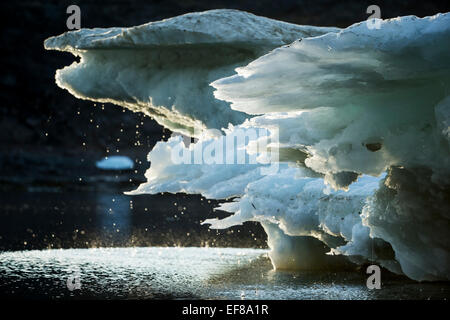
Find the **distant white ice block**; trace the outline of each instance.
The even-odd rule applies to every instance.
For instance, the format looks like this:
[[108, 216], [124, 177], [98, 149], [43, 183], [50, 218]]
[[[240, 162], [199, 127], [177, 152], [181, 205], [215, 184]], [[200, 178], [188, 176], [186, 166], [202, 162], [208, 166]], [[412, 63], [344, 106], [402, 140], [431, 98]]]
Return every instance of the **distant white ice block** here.
[[130, 170], [134, 168], [134, 163], [129, 157], [125, 156], [110, 156], [96, 162], [96, 164], [97, 168], [105, 170]]
[[168, 129], [192, 136], [194, 128], [213, 128], [218, 129], [227, 128], [229, 123], [238, 124], [243, 122], [247, 116], [242, 112], [231, 110], [228, 103], [214, 98], [210, 82], [233, 74], [235, 68], [244, 65], [275, 48], [301, 38], [319, 35], [340, 29], [335, 28], [302, 26], [274, 20], [235, 10], [213, 10], [187, 14], [176, 17], [129, 28], [98, 28], [67, 32], [59, 36], [50, 38], [45, 41], [45, 49], [67, 51], [81, 58], [79, 62], [57, 71], [55, 79], [57, 84], [79, 98], [102, 102], [110, 102], [150, 116]]

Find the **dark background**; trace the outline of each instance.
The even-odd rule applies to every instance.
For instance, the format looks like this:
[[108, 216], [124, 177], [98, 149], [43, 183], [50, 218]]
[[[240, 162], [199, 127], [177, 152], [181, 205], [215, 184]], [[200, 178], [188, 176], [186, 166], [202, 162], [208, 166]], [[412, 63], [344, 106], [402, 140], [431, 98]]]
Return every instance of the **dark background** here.
[[[259, 15], [299, 24], [346, 27], [367, 18], [366, 9], [371, 3], [380, 6], [382, 19], [413, 14], [421, 17], [450, 10], [450, 1], [337, 1], [321, 0], [241, 1], [199, 0], [169, 1], [120, 0], [104, 1], [27, 1], [1, 2], [1, 38], [2, 48], [0, 85], [0, 250], [101, 245], [200, 245], [208, 241], [220, 245], [265, 246], [264, 234], [259, 226], [251, 225], [222, 232], [229, 236], [216, 237], [216, 233], [199, 226], [199, 222], [213, 213], [214, 202], [209, 203], [199, 197], [182, 195], [143, 196], [135, 197], [134, 218], [124, 239], [117, 236], [115, 227], [108, 231], [116, 236], [98, 239], [98, 224], [89, 228], [89, 224], [109, 206], [104, 199], [135, 187], [144, 181], [144, 172], [150, 166], [145, 157], [156, 142], [169, 137], [171, 133], [150, 119], [113, 105], [103, 105], [77, 99], [55, 85], [54, 76], [56, 70], [72, 63], [74, 59], [70, 54], [44, 50], [43, 42], [46, 38], [66, 32], [66, 8], [71, 4], [77, 4], [81, 9], [81, 28], [124, 26], [133, 26], [190, 12], [224, 8], [240, 9]], [[95, 168], [95, 161], [112, 154], [127, 155], [136, 161], [136, 170], [117, 172], [101, 171]], [[148, 206], [152, 208], [153, 216], [149, 219], [144, 210]], [[180, 206], [187, 206], [183, 216], [177, 215]], [[149, 237], [147, 227], [156, 231]], [[120, 198], [126, 203], [130, 198]], [[205, 237], [207, 233], [215, 235]]]

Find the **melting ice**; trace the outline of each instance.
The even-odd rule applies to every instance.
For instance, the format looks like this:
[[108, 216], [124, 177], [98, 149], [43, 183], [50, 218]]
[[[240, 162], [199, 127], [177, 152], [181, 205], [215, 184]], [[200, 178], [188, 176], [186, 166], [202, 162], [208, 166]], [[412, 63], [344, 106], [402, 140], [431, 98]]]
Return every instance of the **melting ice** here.
[[[234, 10], [214, 10], [185, 15], [132, 28], [84, 29], [46, 39], [45, 48], [71, 52], [82, 59], [56, 73], [56, 83], [79, 98], [102, 102], [111, 102], [148, 115], [175, 133], [196, 137], [198, 141], [186, 147], [180, 135], [158, 143], [149, 154], [151, 166], [146, 173], [147, 181], [130, 194], [168, 192], [199, 193], [209, 198], [225, 200], [218, 209], [230, 212], [230, 216], [222, 220], [205, 220], [213, 228], [225, 228], [248, 221], [259, 221], [266, 231], [273, 266], [280, 269], [331, 269], [372, 262], [416, 280], [450, 280], [450, 126], [450, 13], [421, 18], [410, 16], [381, 21], [380, 29], [368, 28], [365, 21], [343, 29], [293, 25]], [[174, 150], [190, 154], [226, 139], [227, 135], [250, 128], [267, 130], [277, 157], [277, 171], [264, 171], [268, 162], [225, 164], [203, 161], [194, 164], [173, 161]], [[261, 138], [248, 139], [239, 147], [250, 157]], [[225, 147], [224, 152], [237, 152], [238, 146]], [[209, 131], [215, 134], [196, 134]]]

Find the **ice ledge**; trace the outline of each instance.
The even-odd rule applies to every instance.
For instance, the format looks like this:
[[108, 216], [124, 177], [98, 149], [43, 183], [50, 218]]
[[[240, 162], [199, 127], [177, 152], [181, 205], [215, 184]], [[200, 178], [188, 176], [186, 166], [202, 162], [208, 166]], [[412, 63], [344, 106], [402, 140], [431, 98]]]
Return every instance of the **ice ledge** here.
[[263, 44], [277, 46], [289, 43], [299, 38], [315, 36], [330, 32], [338, 32], [339, 28], [325, 27], [302, 26], [258, 16], [238, 10], [219, 9], [202, 12], [189, 13], [175, 17], [128, 28], [105, 28], [83, 29], [76, 31], [70, 31], [58, 36], [48, 38], [45, 42], [45, 48], [64, 51], [126, 47], [134, 48], [141, 47], [164, 46], [194, 44], [223, 44], [227, 43], [256, 44]]

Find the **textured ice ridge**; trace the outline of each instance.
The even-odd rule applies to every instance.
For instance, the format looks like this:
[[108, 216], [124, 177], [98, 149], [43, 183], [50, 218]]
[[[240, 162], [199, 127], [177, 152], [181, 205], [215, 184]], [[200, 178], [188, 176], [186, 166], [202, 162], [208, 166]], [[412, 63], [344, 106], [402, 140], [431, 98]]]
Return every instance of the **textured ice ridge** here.
[[67, 32], [61, 35], [47, 39], [44, 44], [46, 49], [67, 51], [81, 58], [79, 62], [57, 71], [55, 79], [57, 84], [79, 98], [102, 102], [110, 102], [149, 115], [162, 125], [176, 132], [192, 135], [195, 129], [213, 128], [220, 129], [228, 127], [228, 123], [235, 124], [242, 123], [246, 117], [244, 113], [231, 110], [228, 103], [215, 99], [210, 82], [233, 74], [235, 68], [243, 65], [279, 46], [289, 43], [299, 38], [319, 35], [339, 29], [335, 28], [301, 26], [257, 16], [242, 11], [222, 9], [188, 14], [164, 20], [128, 28], [98, 28]]

